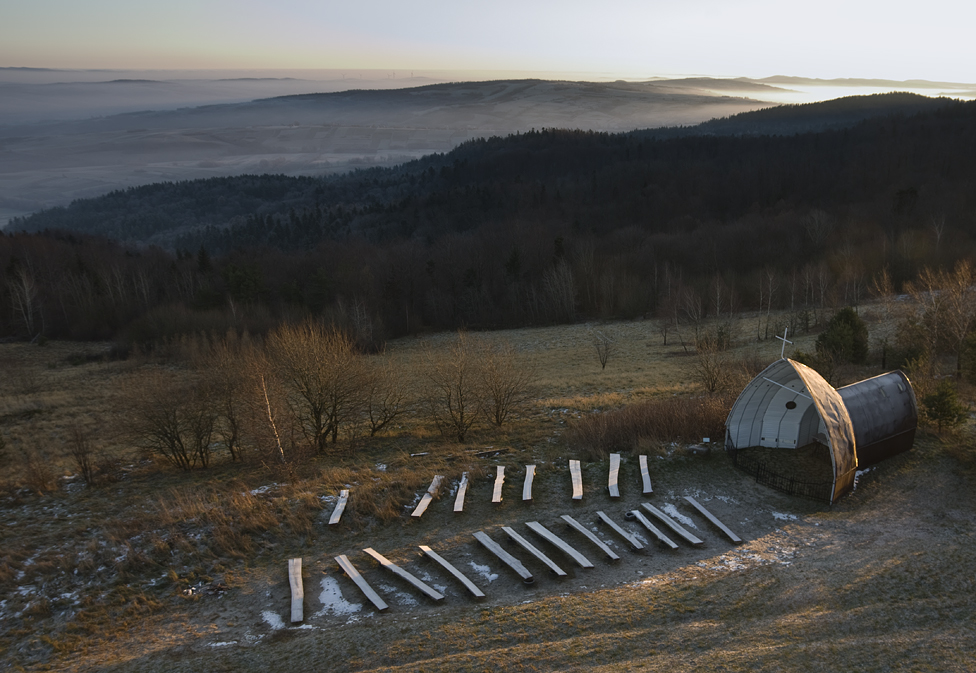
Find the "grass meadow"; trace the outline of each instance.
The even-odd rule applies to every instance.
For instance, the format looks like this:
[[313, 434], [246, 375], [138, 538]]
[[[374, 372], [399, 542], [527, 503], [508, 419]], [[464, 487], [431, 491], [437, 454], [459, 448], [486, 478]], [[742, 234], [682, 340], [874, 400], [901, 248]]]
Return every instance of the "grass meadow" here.
[[[286, 469], [253, 454], [236, 463], [220, 455], [207, 470], [180, 471], [134, 445], [123, 430], [129, 397], [150, 370], [193, 376], [179, 361], [137, 356], [115, 361], [107, 344], [0, 344], [0, 434], [3, 438], [0, 550], [0, 668], [35, 670], [186, 671], [197, 670], [472, 671], [503, 670], [973, 671], [976, 558], [976, 492], [968, 434], [921, 432], [913, 450], [861, 474], [856, 492], [831, 507], [769, 491], [733, 469], [719, 447], [695, 454], [685, 449], [701, 437], [615, 439], [624, 457], [619, 501], [607, 497], [605, 452], [593, 449], [595, 438], [579, 434], [580, 420], [596, 413], [701, 396], [697, 359], [672, 332], [665, 346], [656, 320], [512, 330], [477, 336], [513, 344], [536, 372], [532, 399], [503, 427], [480, 422], [461, 444], [441, 435], [418, 409], [372, 438], [344, 438], [332, 453]], [[537, 520], [555, 531], [561, 515], [570, 514], [594, 530], [597, 510], [619, 519], [645, 501], [688, 514], [684, 495], [693, 495], [739, 533], [745, 542], [734, 546], [700, 519], [692, 520], [703, 546], [633, 552], [604, 528], [597, 529], [622, 558], [553, 578], [534, 565], [538, 581], [527, 587], [474, 542], [471, 532], [483, 530], [500, 542], [500, 528]], [[757, 317], [738, 322], [728, 367], [737, 371], [714, 416], [733, 401], [741, 363], [769, 363], [780, 356], [779, 340], [755, 341]], [[361, 552], [369, 546], [445, 590], [446, 600], [433, 604], [405, 587]], [[418, 556], [418, 544], [430, 544], [484, 587], [487, 598], [476, 603]], [[426, 348], [446, 347], [452, 334], [392, 341], [386, 355], [404, 372], [420, 372]], [[303, 557], [306, 621], [287, 625], [289, 596], [286, 561]], [[333, 561], [345, 553], [392, 606], [377, 614]], [[91, 439], [97, 479], [86, 487], [69, 450], [79, 428]], [[421, 520], [408, 514], [435, 474], [445, 475], [447, 487]], [[582, 458], [586, 494], [582, 502], [570, 501], [567, 462], [569, 458]], [[635, 453], [651, 455], [654, 494], [641, 495]], [[464, 471], [472, 481], [464, 514], [451, 511], [453, 490]], [[506, 495], [501, 505], [490, 505], [491, 485], [498, 465], [506, 466]], [[519, 498], [524, 464], [538, 465], [532, 503]], [[352, 491], [340, 526], [326, 524], [340, 489]], [[613, 348], [604, 369], [593, 344], [597, 334], [611, 337]], [[794, 338], [796, 347], [811, 352], [815, 333]], [[843, 374], [855, 379], [881, 372], [869, 367]], [[649, 532], [628, 521], [630, 529], [650, 540]], [[874, 321], [871, 337], [885, 333], [885, 326]]]

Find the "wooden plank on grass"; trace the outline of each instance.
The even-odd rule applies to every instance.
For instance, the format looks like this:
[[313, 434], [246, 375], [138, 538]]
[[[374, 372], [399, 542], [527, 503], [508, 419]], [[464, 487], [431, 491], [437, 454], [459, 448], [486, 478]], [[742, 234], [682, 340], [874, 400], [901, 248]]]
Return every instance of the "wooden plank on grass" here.
[[476, 598], [482, 598], [486, 596], [476, 585], [448, 561], [435, 552], [428, 546], [420, 544], [420, 548], [427, 556], [435, 561], [462, 583]]
[[666, 514], [648, 503], [642, 503], [642, 507], [649, 512], [681, 537], [693, 545], [700, 545], [704, 542], [692, 534]]
[[349, 490], [341, 490], [340, 493], [339, 499], [329, 520], [329, 524], [332, 525], [338, 524], [346, 506], [349, 495]]
[[366, 548], [363, 551], [371, 556], [380, 563], [381, 566], [406, 581], [432, 599], [438, 601], [443, 599], [444, 595], [440, 593], [407, 571], [393, 563], [382, 555], [371, 548]]
[[582, 476], [581, 477], [580, 460], [569, 460], [569, 466], [571, 474], [573, 491], [572, 499], [577, 500], [581, 500], [583, 495]]
[[577, 521], [568, 515], [562, 515], [562, 519], [571, 527], [582, 534], [595, 545], [605, 553], [606, 553], [611, 560], [619, 560], [620, 557], [613, 552], [607, 545], [594, 534]]
[[288, 560], [289, 578], [291, 593], [291, 622], [299, 622], [303, 621], [303, 601], [302, 560], [301, 558], [294, 558]]
[[620, 526], [602, 511], [597, 512], [598, 517], [612, 529], [622, 537], [636, 550], [640, 550], [644, 548], [644, 545], [635, 537]]
[[473, 534], [478, 541], [507, 565], [521, 577], [525, 583], [532, 583], [534, 579], [532, 575], [519, 560], [504, 550], [481, 530]]
[[643, 494], [653, 493], [652, 485], [648, 469], [648, 460], [646, 455], [640, 455], [639, 458], [640, 469], [643, 483]]
[[526, 473], [522, 497], [523, 501], [532, 501], [532, 489], [536, 466], [534, 465], [526, 465]]
[[539, 560], [558, 576], [567, 576], [566, 571], [562, 570], [559, 566], [540, 550], [510, 527], [504, 526], [501, 528], [510, 538]]
[[346, 555], [341, 555], [334, 558], [347, 575], [357, 586], [362, 592], [374, 605], [380, 611], [388, 610], [388, 606], [364, 579], [348, 559]]
[[464, 501], [468, 484], [468, 476], [467, 472], [463, 472], [461, 481], [459, 485], [454, 506], [454, 512], [463, 512]]
[[635, 519], [645, 526], [657, 539], [672, 549], [677, 549], [678, 545], [669, 538], [651, 522], [638, 510], [633, 510], [631, 513]]
[[505, 466], [497, 466], [496, 478], [494, 484], [492, 499], [492, 503], [500, 503], [502, 500], [502, 488], [504, 481]]
[[437, 494], [443, 479], [442, 475], [436, 475], [433, 479], [427, 491], [424, 495], [411, 515], [413, 517], [420, 517], [426, 510], [430, 503]]
[[732, 542], [737, 544], [743, 541], [707, 509], [690, 496], [684, 496], [685, 500], [689, 502], [693, 507], [714, 525], [730, 538]]
[[620, 455], [615, 453], [610, 455], [610, 461], [608, 487], [610, 497], [615, 498], [619, 497], [619, 493], [618, 480], [620, 464]]
[[525, 523], [531, 530], [555, 546], [575, 561], [582, 567], [587, 568], [592, 568], [595, 566], [584, 555], [542, 525], [538, 522], [533, 521]]

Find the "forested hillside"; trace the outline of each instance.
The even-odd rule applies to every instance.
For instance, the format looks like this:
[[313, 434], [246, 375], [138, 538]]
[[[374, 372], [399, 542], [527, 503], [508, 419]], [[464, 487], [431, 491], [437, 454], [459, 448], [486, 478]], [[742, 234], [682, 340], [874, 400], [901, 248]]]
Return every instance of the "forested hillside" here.
[[[326, 179], [249, 176], [147, 186], [114, 193], [16, 221], [10, 229], [75, 231], [56, 235], [10, 234], [0, 239], [0, 262], [5, 270], [3, 333], [44, 332], [49, 335], [109, 336], [123, 330], [149, 338], [163, 330], [237, 325], [258, 329], [284, 315], [325, 314], [354, 324], [372, 340], [432, 328], [505, 326], [581, 319], [665, 315], [676, 321], [747, 309], [792, 307], [804, 326], [833, 304], [856, 304], [882, 269], [888, 268], [896, 287], [927, 265], [948, 265], [973, 253], [976, 196], [976, 104], [898, 94], [760, 111], [686, 130], [647, 130], [618, 135], [549, 129], [468, 142], [449, 154], [432, 156], [392, 169], [374, 169]], [[155, 243], [174, 251], [126, 248], [90, 237], [94, 234], [137, 244]]]

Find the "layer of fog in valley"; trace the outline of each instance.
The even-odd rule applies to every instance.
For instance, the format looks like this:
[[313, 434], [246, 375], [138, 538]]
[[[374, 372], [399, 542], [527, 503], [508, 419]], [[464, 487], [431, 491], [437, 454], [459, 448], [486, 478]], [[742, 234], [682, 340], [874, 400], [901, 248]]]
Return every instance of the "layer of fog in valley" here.
[[117, 189], [163, 181], [256, 173], [323, 175], [363, 167], [392, 165], [435, 152], [445, 152], [470, 139], [550, 127], [617, 132], [649, 127], [687, 125], [783, 103], [802, 103], [845, 95], [900, 90], [962, 98], [976, 97], [976, 86], [942, 83], [774, 78], [763, 80], [696, 77], [648, 78], [632, 81], [617, 80], [604, 73], [512, 73], [308, 70], [296, 71], [90, 71], [0, 68], [0, 227], [13, 217]]

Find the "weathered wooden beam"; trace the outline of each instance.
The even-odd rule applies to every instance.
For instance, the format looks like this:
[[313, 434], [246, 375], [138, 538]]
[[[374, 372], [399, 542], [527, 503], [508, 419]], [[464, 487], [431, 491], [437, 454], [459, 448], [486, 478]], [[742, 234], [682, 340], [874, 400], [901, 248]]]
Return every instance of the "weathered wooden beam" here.
[[419, 545], [424, 554], [439, 564], [463, 584], [469, 592], [477, 598], [482, 598], [486, 595], [469, 579], [454, 566], [449, 562], [426, 545]]
[[733, 532], [707, 509], [690, 496], [684, 496], [685, 500], [687, 501], [707, 519], [724, 533], [733, 543], [738, 544], [742, 542], [741, 538]]
[[371, 548], [366, 548], [363, 551], [373, 557], [384, 568], [401, 578], [405, 580], [433, 600], [438, 601], [443, 599], [444, 595], [440, 593], [407, 571], [392, 562]]
[[329, 521], [330, 525], [338, 524], [346, 506], [349, 495], [349, 490], [341, 490], [339, 498]]
[[430, 503], [437, 494], [443, 479], [443, 475], [436, 475], [433, 479], [427, 491], [423, 496], [415, 509], [410, 516], [414, 517], [420, 517], [426, 510]]
[[502, 488], [504, 481], [505, 466], [497, 466], [496, 478], [494, 484], [492, 499], [492, 503], [500, 503], [502, 500]]
[[583, 535], [606, 554], [612, 560], [619, 560], [619, 556], [594, 534], [577, 521], [568, 515], [562, 515], [562, 519], [571, 527]]
[[532, 501], [532, 489], [536, 466], [534, 465], [527, 465], [522, 497], [523, 501]]
[[609, 494], [611, 498], [619, 498], [619, 493], [618, 480], [620, 465], [620, 455], [615, 453], [610, 455], [610, 460], [608, 486]]
[[468, 484], [468, 472], [463, 472], [461, 481], [460, 482], [457, 493], [454, 506], [454, 512], [462, 512], [463, 510], [465, 497]]
[[347, 575], [380, 612], [388, 609], [388, 605], [383, 600], [372, 588], [360, 574], [345, 555], [341, 555], [334, 558]]
[[303, 599], [302, 558], [294, 558], [288, 560], [289, 578], [291, 593], [291, 622], [299, 622], [303, 621]]
[[583, 490], [580, 464], [580, 460], [569, 460], [569, 466], [571, 474], [573, 492], [572, 499], [577, 500], [581, 500], [583, 496]]
[[639, 455], [639, 462], [643, 485], [643, 494], [648, 494], [653, 492], [652, 485], [648, 469], [648, 459], [646, 455]]
[[602, 511], [597, 512], [598, 517], [612, 529], [622, 537], [636, 550], [640, 550], [644, 548], [644, 545], [635, 537], [620, 526]]
[[565, 576], [568, 574], [540, 550], [510, 527], [504, 526], [501, 528], [510, 538], [539, 560], [558, 576]]
[[638, 510], [633, 510], [630, 514], [638, 521], [642, 524], [660, 541], [664, 544], [673, 549], [677, 549], [678, 545], [675, 543], [661, 531]]
[[700, 545], [704, 542], [692, 534], [666, 514], [648, 503], [642, 503], [642, 507], [649, 512], [681, 537], [693, 545]]
[[533, 576], [518, 559], [513, 556], [503, 549], [482, 531], [478, 531], [473, 534], [476, 539], [485, 547], [520, 576], [525, 583], [529, 584], [533, 582]]
[[595, 566], [585, 556], [545, 527], [541, 523], [533, 521], [525, 523], [530, 529], [541, 537], [549, 542], [578, 563], [581, 567], [588, 568], [592, 568]]

